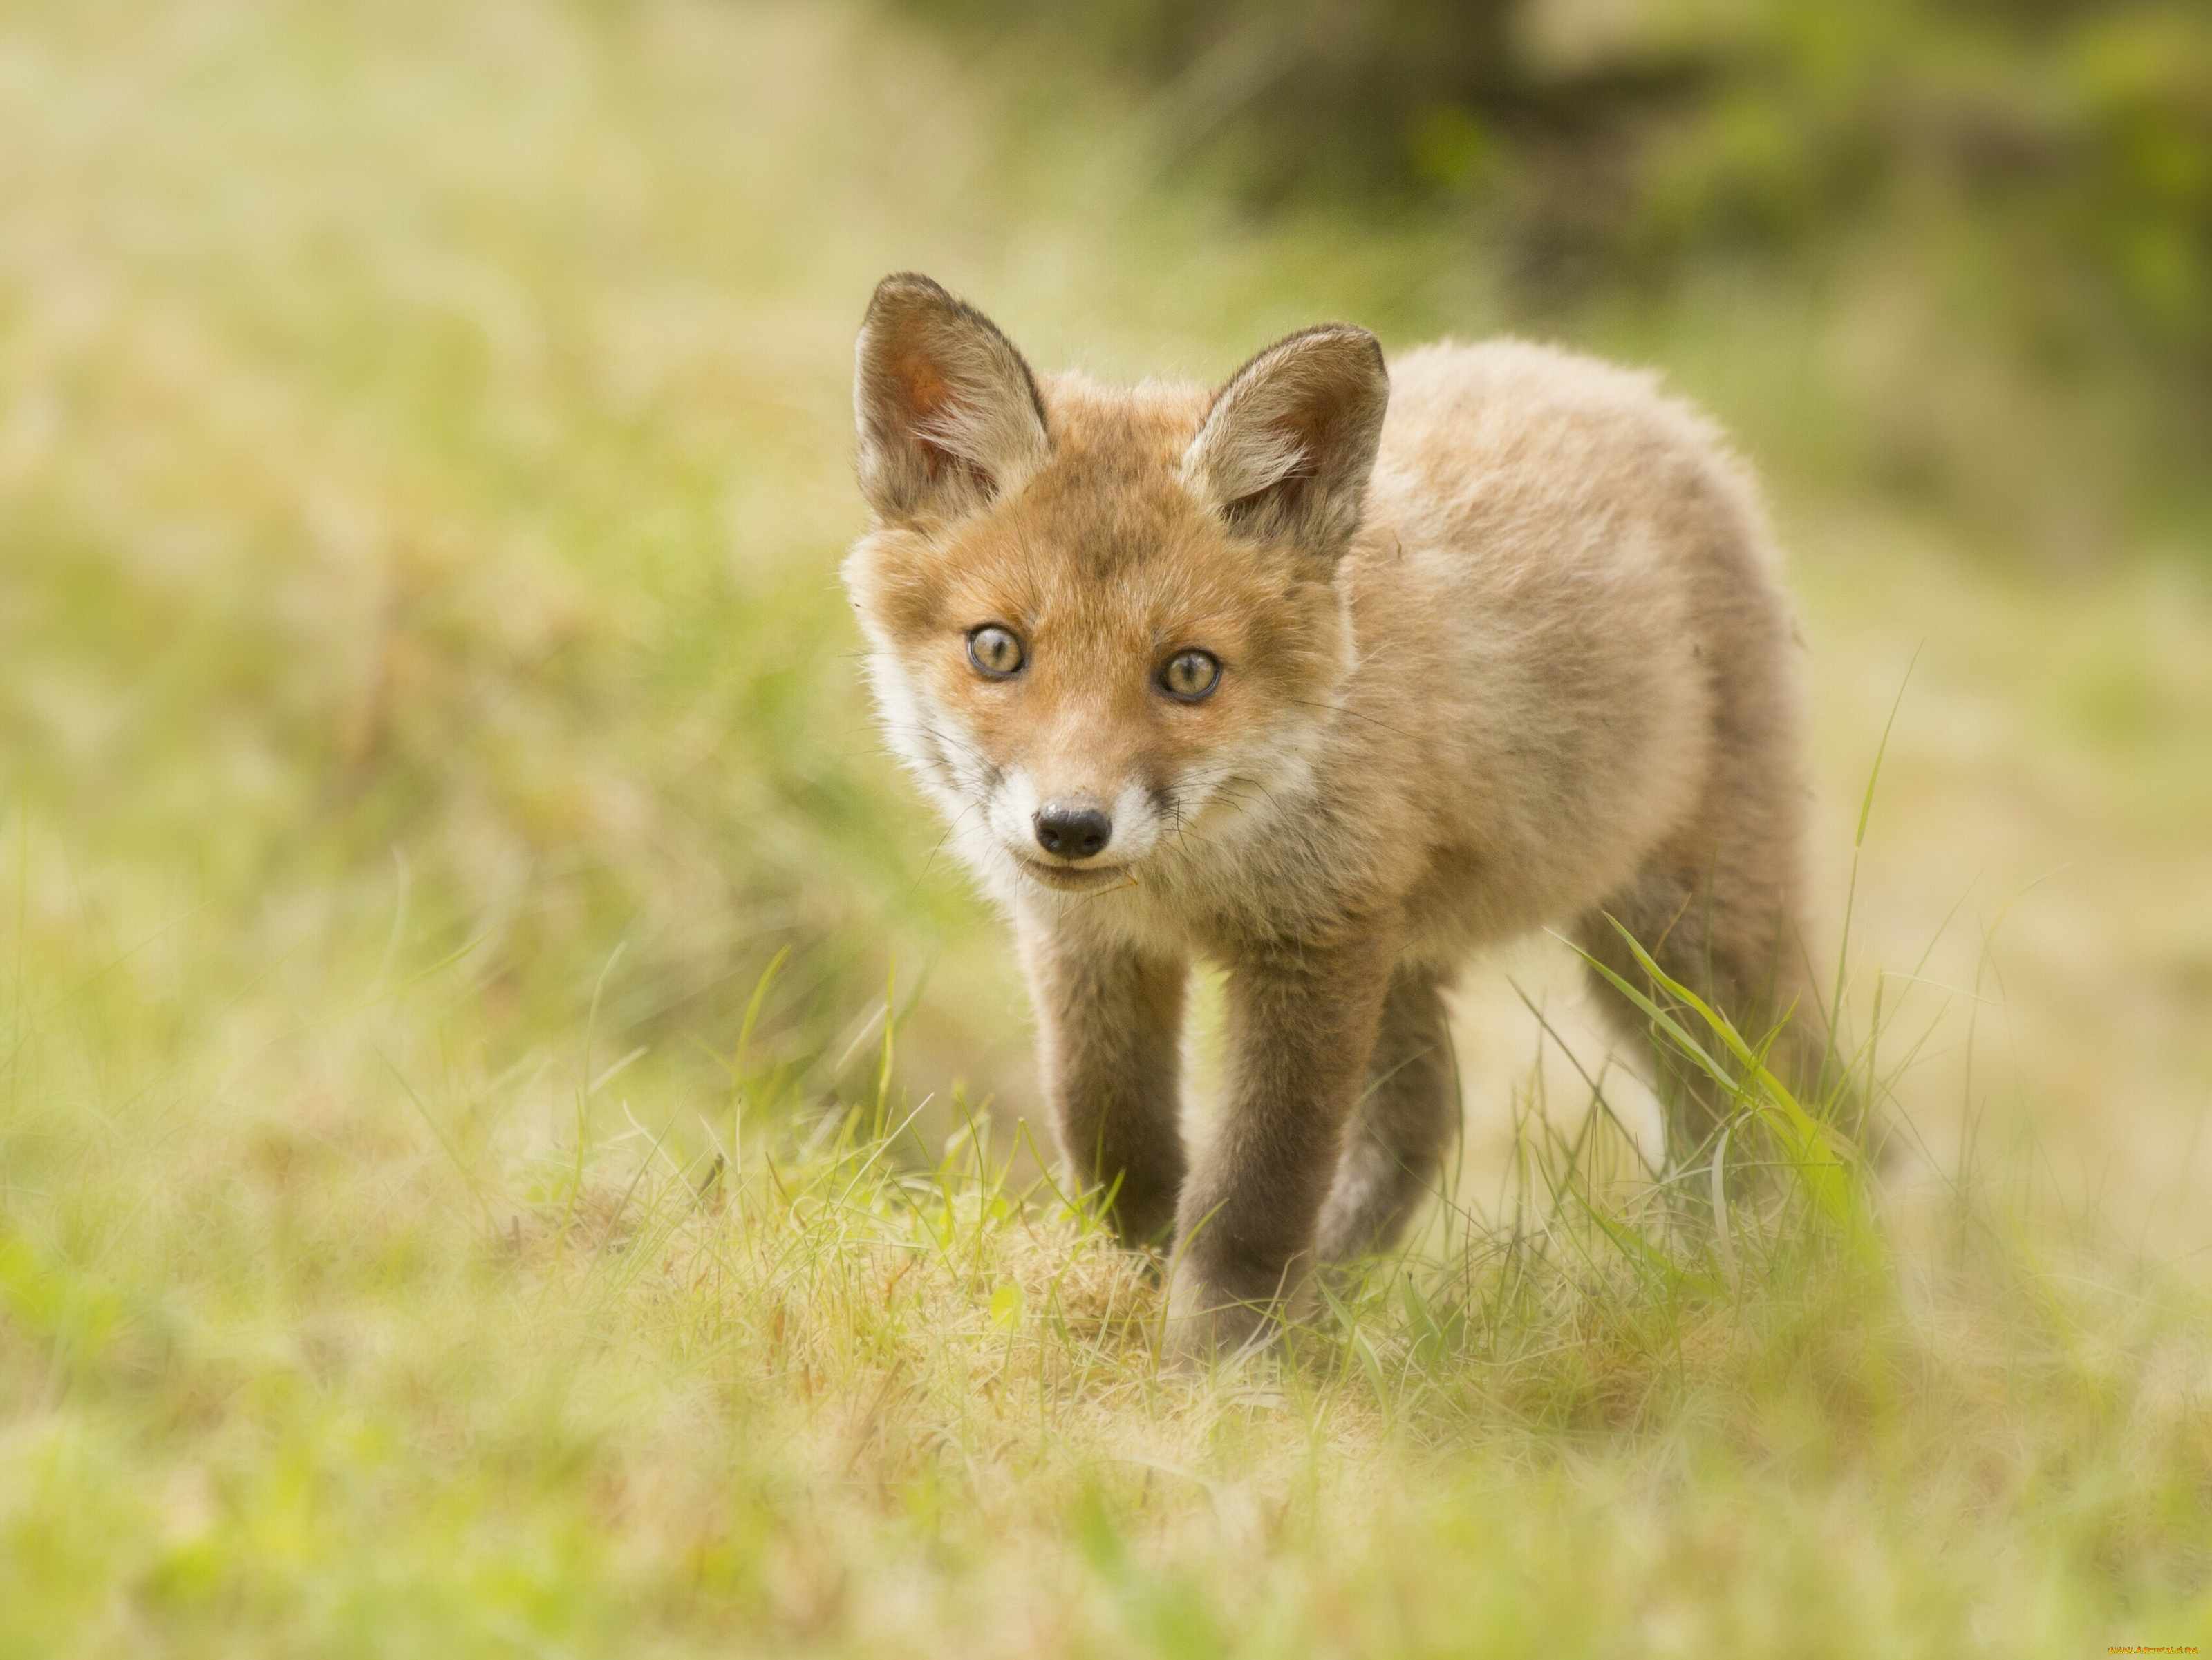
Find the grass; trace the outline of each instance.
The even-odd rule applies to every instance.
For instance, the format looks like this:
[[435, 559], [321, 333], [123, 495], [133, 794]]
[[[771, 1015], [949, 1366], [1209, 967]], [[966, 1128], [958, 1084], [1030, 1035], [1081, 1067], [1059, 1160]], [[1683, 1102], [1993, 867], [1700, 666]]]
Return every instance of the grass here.
[[[243, 1068], [91, 982], [14, 1014], [0, 1357], [0, 1650], [31, 1653], [879, 1651], [1457, 1652], [2059, 1652], [2201, 1633], [2212, 1455], [2202, 1399], [2207, 1306], [2193, 1281], [2055, 1247], [1986, 1180], [1928, 1207], [1892, 1255], [1856, 1166], [1786, 1134], [1803, 1178], [1702, 1227], [1703, 1172], [1678, 1195], [1618, 1180], [1627, 1143], [1601, 1126], [1573, 1142], [1532, 1120], [1508, 1224], [1449, 1212], [1443, 1243], [1329, 1303], [1285, 1355], [1200, 1381], [1158, 1368], [1158, 1276], [1045, 1186], [1017, 1191], [984, 1118], [933, 1147], [899, 1110], [779, 1111], [780, 1068], [734, 1059], [726, 1090], [641, 1089], [600, 1054], [543, 1055], [495, 1073], [475, 1047], [482, 994], [454, 963], [369, 1007], [319, 1014]], [[1736, 1134], [1786, 1111], [1771, 1082], [1717, 1060], [1740, 1090]], [[189, 918], [135, 959], [191, 950]], [[620, 1129], [589, 1128], [610, 1094]]]
[[[1876, 1205], [1851, 1164], [1715, 1214], [1710, 1182], [1654, 1188], [1503, 980], [1462, 1009], [1468, 1154], [1419, 1249], [1319, 1311], [1283, 1355], [1219, 1379], [1158, 1371], [1156, 1280], [1039, 1174], [1018, 978], [867, 728], [833, 566], [854, 528], [845, 376], [857, 302], [884, 270], [916, 264], [976, 292], [1043, 361], [1218, 374], [1274, 329], [1353, 312], [1400, 342], [1504, 321], [1480, 264], [1419, 233], [1246, 225], [1146, 174], [1142, 122], [1101, 92], [1050, 121], [864, 10], [682, 4], [88, 4], [0, 12], [0, 1654], [1305, 1653], [2077, 1653], [2115, 1642], [2201, 1643], [2209, 1627], [2206, 1288], [2130, 1227], [2155, 1196], [2188, 1236], [2192, 1119], [2212, 1068], [2198, 1030], [2210, 604], [2182, 565], [2069, 588], [1979, 566], [1910, 511], [1835, 511], [1823, 355], [1852, 330], [1735, 290], [1653, 319], [1593, 318], [1586, 337], [1665, 362], [1776, 459], [1814, 644], [1826, 794], [1851, 808], [1915, 643], [1932, 634], [1885, 764], [1852, 933], [1857, 1026], [1891, 1023], [1876, 1075], [1946, 1176]], [[1964, 890], [1966, 909], [1922, 974], [1961, 991], [1916, 1052], [1898, 978]], [[1787, 1110], [1708, 1027], [1685, 1028], [1739, 1087], [1745, 1130]], [[1991, 955], [1984, 925], [2057, 853], [2082, 865], [2015, 908], [2022, 946]], [[1571, 1042], [1572, 1016], [1539, 952], [1511, 969]]]

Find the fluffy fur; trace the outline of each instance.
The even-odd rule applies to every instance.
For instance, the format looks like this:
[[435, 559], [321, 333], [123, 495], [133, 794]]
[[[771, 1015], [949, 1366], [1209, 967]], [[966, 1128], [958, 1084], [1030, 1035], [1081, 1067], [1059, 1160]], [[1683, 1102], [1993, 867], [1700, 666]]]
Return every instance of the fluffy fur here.
[[[1794, 915], [1802, 802], [1792, 625], [1753, 492], [1705, 422], [1641, 375], [1519, 342], [1425, 347], [1386, 367], [1371, 335], [1333, 324], [1271, 346], [1220, 388], [1036, 378], [994, 326], [925, 278], [902, 275], [879, 287], [861, 332], [857, 384], [861, 482], [876, 518], [845, 564], [887, 733], [946, 818], [954, 845], [1013, 919], [1036, 1006], [1043, 1069], [1063, 1154], [1080, 1180], [1111, 1188], [1115, 1223], [1131, 1242], [1175, 1244], [1172, 1335], [1184, 1352], [1248, 1339], [1315, 1263], [1388, 1246], [1431, 1186], [1455, 1117], [1442, 998], [1461, 962], [1481, 947], [1549, 924], [1632, 974], [1607, 917], [1619, 918], [1675, 974], [1754, 1025], [1807, 997]], [[1179, 1023], [1187, 962], [1197, 955], [1227, 966], [1230, 1085], [1211, 1144], [1188, 1154], [1179, 1126]], [[1048, 809], [1103, 812], [1111, 839], [1085, 860], [1044, 851], [1036, 818]], [[993, 679], [969, 660], [969, 635], [987, 624], [1011, 631], [1024, 653], [1018, 674]], [[1164, 664], [1194, 649], [1221, 664], [1212, 694], [1184, 702], [1163, 689]], [[1678, 1147], [1704, 1137], [1692, 1100], [1668, 1127]]]

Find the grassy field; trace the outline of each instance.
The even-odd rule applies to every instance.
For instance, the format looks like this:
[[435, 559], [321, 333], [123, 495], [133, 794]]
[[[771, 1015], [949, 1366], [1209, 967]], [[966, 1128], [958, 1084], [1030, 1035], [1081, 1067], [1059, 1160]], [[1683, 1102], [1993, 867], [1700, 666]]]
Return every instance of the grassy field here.
[[[1396, 345], [1514, 320], [1464, 246], [1313, 220], [1255, 227], [1162, 175], [1140, 108], [1073, 95], [1048, 109], [869, 12], [827, 5], [89, 3], [0, 6], [0, 1654], [2071, 1654], [2212, 1639], [2212, 1232], [2200, 1125], [2212, 1091], [2212, 559], [2080, 519], [2029, 547], [1866, 484], [1920, 423], [1990, 421], [1991, 451], [2047, 456], [2038, 405], [1938, 360], [1897, 400], [1915, 336], [1881, 306], [1716, 280], [1655, 311], [1589, 313], [1569, 331], [1705, 399], [1772, 472], [1814, 663], [1822, 872], [1873, 1068], [1926, 1150], [1893, 1191], [1795, 1190], [1715, 1239], [1665, 1227], [1613, 1131], [1566, 1157], [1587, 1097], [1516, 991], [1577, 1043], [1570, 963], [1537, 946], [1471, 979], [1459, 1022], [1470, 1127], [1453, 1196], [1416, 1255], [1321, 1315], [1289, 1353], [1221, 1379], [1160, 1374], [1155, 1281], [1039, 1175], [1019, 978], [869, 728], [834, 565], [860, 519], [848, 472], [850, 332], [876, 277], [912, 265], [974, 294], [1045, 364], [1218, 376], [1278, 330], [1351, 314]], [[1853, 873], [1861, 804], [1892, 707], [1899, 711]]]

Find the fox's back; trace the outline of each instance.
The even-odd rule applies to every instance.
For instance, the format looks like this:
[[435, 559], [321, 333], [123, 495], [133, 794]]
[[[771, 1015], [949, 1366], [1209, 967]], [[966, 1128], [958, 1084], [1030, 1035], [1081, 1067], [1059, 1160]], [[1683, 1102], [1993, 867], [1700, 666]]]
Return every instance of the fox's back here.
[[1543, 348], [1504, 341], [1424, 348], [1398, 358], [1365, 522], [1344, 568], [1360, 658], [1335, 735], [1334, 784], [1370, 799], [1376, 814], [1423, 851], [1410, 912], [1440, 954], [1572, 913], [1624, 880], [1692, 813], [1710, 772], [1717, 725], [1764, 718], [1788, 725], [1792, 700], [1783, 645], [1790, 629], [1754, 497], [1704, 420], [1657, 392], [1652, 379]]

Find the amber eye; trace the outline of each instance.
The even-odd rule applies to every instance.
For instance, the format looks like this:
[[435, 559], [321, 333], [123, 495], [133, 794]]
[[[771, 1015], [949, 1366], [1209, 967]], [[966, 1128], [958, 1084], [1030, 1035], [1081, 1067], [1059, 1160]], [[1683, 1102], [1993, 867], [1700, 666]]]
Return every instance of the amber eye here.
[[968, 636], [968, 655], [972, 664], [986, 676], [995, 679], [1009, 678], [1020, 671], [1026, 661], [1022, 644], [1011, 631], [999, 625], [986, 625], [972, 630]]
[[1218, 660], [1206, 651], [1193, 650], [1178, 653], [1165, 664], [1159, 676], [1159, 685], [1168, 694], [1182, 701], [1194, 702], [1203, 700], [1215, 689], [1220, 679], [1221, 669]]

